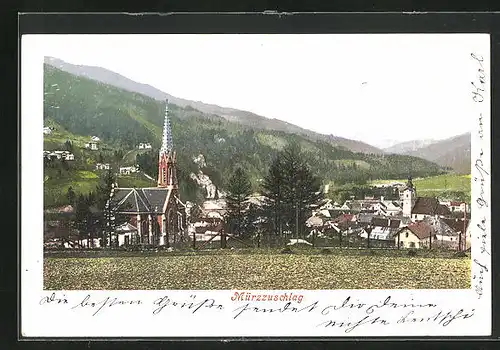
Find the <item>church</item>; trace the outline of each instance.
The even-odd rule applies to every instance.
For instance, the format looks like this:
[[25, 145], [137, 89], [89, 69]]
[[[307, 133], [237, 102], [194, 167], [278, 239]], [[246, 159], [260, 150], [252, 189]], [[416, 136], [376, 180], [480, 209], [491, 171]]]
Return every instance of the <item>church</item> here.
[[126, 235], [123, 244], [128, 245], [138, 244], [169, 247], [184, 239], [187, 233], [186, 216], [186, 206], [180, 199], [176, 168], [176, 152], [174, 151], [172, 133], [168, 109], [168, 99], [165, 109], [162, 144], [159, 154], [157, 187], [139, 188], [122, 188], [116, 187], [112, 189], [109, 204], [116, 216], [130, 217], [128, 227], [132, 228], [130, 234]]

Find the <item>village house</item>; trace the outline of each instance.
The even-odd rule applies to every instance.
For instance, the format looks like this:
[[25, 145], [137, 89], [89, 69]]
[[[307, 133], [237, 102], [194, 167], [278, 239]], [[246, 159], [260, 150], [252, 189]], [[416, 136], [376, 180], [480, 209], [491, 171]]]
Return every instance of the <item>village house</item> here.
[[[432, 243], [432, 247], [436, 247], [456, 249], [458, 248], [459, 240], [459, 233], [457, 232], [451, 227], [441, 218], [436, 216], [434, 217], [429, 216], [423, 221], [426, 223], [432, 228], [433, 236], [434, 239]], [[465, 244], [465, 237], [463, 237], [464, 241]]]
[[447, 205], [451, 212], [459, 212], [463, 213], [467, 211], [468, 212], [469, 212], [468, 205], [464, 202], [455, 201], [451, 201], [447, 203], [441, 203]]
[[[394, 236], [394, 242], [396, 247], [401, 248], [423, 248], [429, 246], [429, 238], [432, 234], [432, 229], [430, 225], [423, 221], [413, 223], [400, 229]], [[436, 237], [432, 237], [433, 240]]]
[[138, 148], [139, 149], [151, 149], [152, 147], [150, 143], [139, 143]]
[[51, 160], [57, 159], [58, 160], [65, 159], [63, 160], [71, 161], [75, 160], [74, 156], [71, 152], [67, 151], [61, 151], [57, 150], [55, 151], [44, 151], [43, 154], [44, 158]]
[[52, 128], [50, 127], [43, 127], [43, 134], [49, 135], [52, 134]]
[[411, 211], [411, 217], [412, 221], [420, 221], [430, 216], [436, 216], [443, 218], [451, 215], [451, 213], [447, 206], [440, 204], [437, 198], [433, 197], [418, 197]]
[[360, 233], [360, 237], [367, 239], [369, 234], [371, 240], [386, 241], [388, 245], [392, 245], [392, 241], [394, 236], [399, 230], [401, 226], [401, 221], [402, 220], [398, 219], [379, 217], [373, 217], [369, 225], [364, 227], [363, 231]]
[[129, 175], [138, 171], [138, 167], [134, 166], [129, 166], [131, 167], [120, 167], [119, 170], [119, 174], [122, 175]]
[[470, 225], [470, 220], [462, 218], [443, 218], [442, 221], [448, 225], [456, 234], [458, 236], [462, 235], [461, 240], [462, 245], [461, 250], [465, 250], [470, 248], [471, 234]]
[[384, 200], [384, 197], [382, 196], [379, 203], [378, 204], [376, 210], [377, 208], [378, 215], [389, 216], [398, 216], [403, 213], [402, 212], [403, 210], [400, 204], [396, 201]]
[[118, 246], [129, 246], [134, 240], [137, 236], [138, 235], [138, 231], [137, 227], [132, 225], [132, 224], [127, 222], [123, 224], [116, 228], [115, 233], [117, 235], [118, 241]]
[[108, 163], [97, 163], [95, 169], [98, 170], [109, 170], [110, 168], [110, 164]]
[[99, 142], [100, 140], [100, 138], [96, 136], [92, 136], [91, 139], [91, 141], [95, 142]]
[[212, 199], [214, 200], [206, 200], [202, 205], [202, 216], [204, 217], [211, 218], [209, 217], [215, 218], [219, 218], [217, 217], [223, 218], [227, 211], [227, 205], [226, 201], [222, 199], [217, 199], [219, 200]]
[[94, 150], [92, 151], [97, 150], [98, 150], [98, 146], [96, 142], [87, 142], [89, 143], [85, 143], [85, 148], [87, 149]]

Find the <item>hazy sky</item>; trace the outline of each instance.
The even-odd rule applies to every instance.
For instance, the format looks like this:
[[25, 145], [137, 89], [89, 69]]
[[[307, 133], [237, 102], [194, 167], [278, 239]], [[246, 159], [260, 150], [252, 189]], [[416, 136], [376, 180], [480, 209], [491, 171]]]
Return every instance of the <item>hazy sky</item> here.
[[138, 82], [149, 84], [174, 96], [250, 111], [266, 117], [280, 119], [314, 131], [363, 141], [379, 147], [385, 147], [397, 142], [419, 139], [441, 139], [457, 135], [471, 130], [470, 83], [475, 77], [475, 65], [469, 54], [473, 51], [485, 50], [484, 42], [473, 35], [448, 34], [444, 35], [322, 35], [48, 35], [40, 36], [40, 44], [44, 55], [59, 58], [70, 63], [99, 66], [116, 72]]

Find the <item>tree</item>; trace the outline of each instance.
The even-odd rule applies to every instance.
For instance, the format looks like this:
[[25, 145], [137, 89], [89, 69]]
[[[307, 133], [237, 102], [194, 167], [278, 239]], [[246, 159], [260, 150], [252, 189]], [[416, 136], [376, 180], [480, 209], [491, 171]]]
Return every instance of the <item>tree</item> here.
[[321, 182], [319, 178], [313, 175], [298, 144], [292, 143], [283, 150], [281, 154], [282, 160], [282, 171], [285, 179], [284, 184], [285, 214], [286, 220], [295, 233], [296, 239], [300, 236], [304, 236], [305, 226], [305, 222], [312, 206], [316, 204], [322, 199]]
[[64, 146], [65, 150], [70, 151], [68, 152], [73, 152], [73, 147], [72, 142], [68, 139], [67, 141], [66, 139]]
[[262, 185], [262, 193], [265, 198], [263, 207], [264, 211], [267, 215], [267, 223], [274, 232], [275, 236], [281, 236], [283, 231], [284, 217], [283, 209], [285, 200], [284, 195], [285, 177], [282, 168], [282, 160], [278, 155], [273, 161], [266, 176], [264, 177]]
[[73, 186], [70, 186], [67, 191], [67, 195], [68, 201], [70, 205], [74, 205], [75, 203], [76, 195], [72, 187]]
[[115, 182], [115, 177], [109, 169], [102, 176], [99, 183], [96, 188], [96, 207], [99, 212], [100, 222], [100, 232], [101, 246], [105, 247], [109, 244], [111, 247], [111, 236], [117, 227], [116, 216], [109, 202], [112, 189]]
[[237, 235], [242, 235], [246, 229], [246, 219], [245, 214], [247, 207], [246, 202], [251, 193], [251, 183], [246, 173], [238, 166], [234, 172], [227, 187], [229, 193], [227, 197], [228, 219], [229, 225]]

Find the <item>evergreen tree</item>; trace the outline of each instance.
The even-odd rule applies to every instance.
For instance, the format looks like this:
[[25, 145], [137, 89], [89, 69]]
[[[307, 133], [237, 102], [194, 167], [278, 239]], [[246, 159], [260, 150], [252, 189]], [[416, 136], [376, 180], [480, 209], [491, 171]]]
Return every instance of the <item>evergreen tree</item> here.
[[266, 176], [264, 177], [262, 185], [262, 193], [265, 198], [263, 208], [265, 213], [267, 214], [266, 221], [268, 228], [274, 232], [275, 236], [281, 237], [284, 223], [284, 206], [285, 200], [284, 196], [285, 178], [282, 168], [282, 160], [278, 155], [273, 161]]
[[73, 186], [70, 186], [67, 191], [67, 195], [68, 201], [70, 205], [74, 205], [75, 203], [76, 195], [72, 187]]
[[319, 178], [313, 175], [298, 144], [292, 143], [286, 147], [275, 159], [271, 165], [269, 171], [263, 182], [263, 194], [266, 198], [265, 203], [265, 209], [269, 214], [268, 219], [272, 224], [275, 233], [281, 235], [281, 231], [283, 227], [289, 227], [297, 238], [304, 235], [305, 229], [305, 222], [310, 214], [312, 206], [318, 203], [322, 197], [321, 186], [321, 182]]
[[246, 173], [242, 169], [238, 167], [234, 172], [227, 187], [229, 193], [227, 197], [228, 219], [229, 226], [237, 235], [241, 235], [247, 232], [246, 212], [247, 206], [246, 202], [251, 193], [251, 183]]

